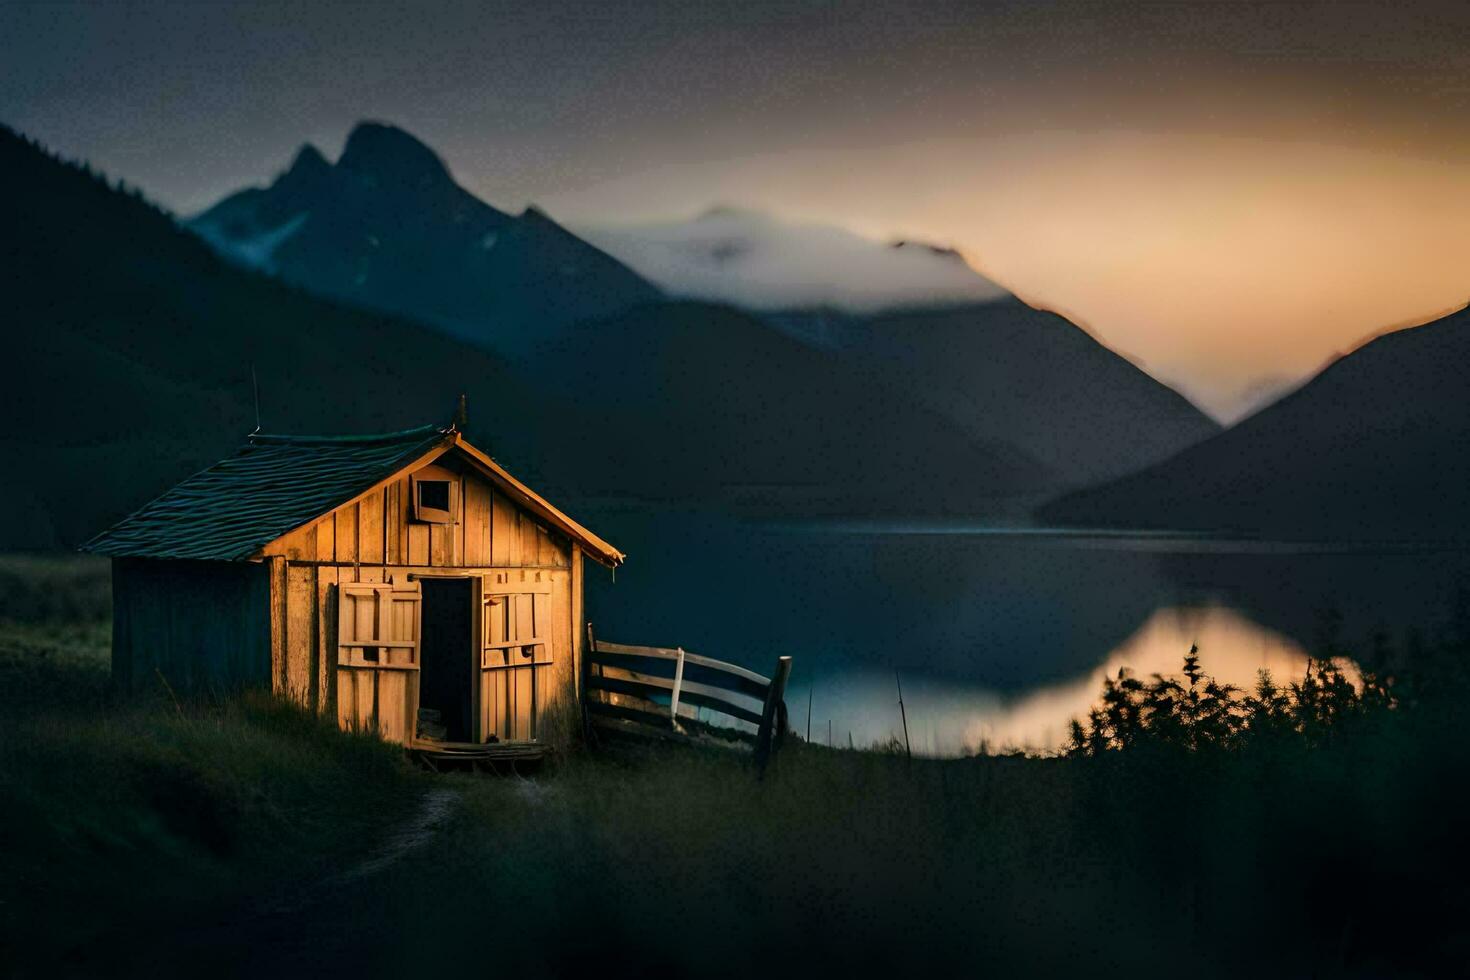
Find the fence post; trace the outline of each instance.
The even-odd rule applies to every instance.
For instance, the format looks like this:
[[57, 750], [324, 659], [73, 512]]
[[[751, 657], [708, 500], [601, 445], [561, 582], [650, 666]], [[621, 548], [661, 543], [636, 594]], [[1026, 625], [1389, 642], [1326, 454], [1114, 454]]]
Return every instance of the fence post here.
[[776, 734], [774, 730], [779, 713], [778, 706], [784, 704], [784, 694], [792, 663], [791, 656], [780, 656], [778, 660], [777, 667], [769, 687], [762, 714], [762, 721], [758, 729], [755, 756], [757, 768], [763, 774], [773, 753]]
[[587, 706], [590, 699], [590, 687], [588, 682], [591, 675], [592, 657], [596, 649], [594, 632], [592, 623], [588, 621], [586, 625], [586, 643], [581, 669], [581, 709], [583, 729], [584, 743], [590, 745], [595, 739], [589, 711]]
[[903, 727], [906, 757], [911, 762], [912, 756], [906, 718], [906, 712], [902, 696], [901, 687], [901, 681], [898, 670], [895, 666], [895, 678], [898, 694], [898, 702], [900, 709]]
[[678, 720], [678, 712], [685, 662], [685, 652], [681, 646], [677, 650], [678, 655], [671, 694], [670, 711], [671, 727], [679, 731]]

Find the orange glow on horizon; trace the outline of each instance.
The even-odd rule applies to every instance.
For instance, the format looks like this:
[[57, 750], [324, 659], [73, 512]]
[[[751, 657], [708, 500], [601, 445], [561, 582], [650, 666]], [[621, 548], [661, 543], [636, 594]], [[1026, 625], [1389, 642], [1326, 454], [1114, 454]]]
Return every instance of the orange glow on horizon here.
[[1322, 142], [1133, 131], [1033, 133], [993, 138], [919, 141], [864, 150], [859, 168], [838, 151], [806, 150], [662, 167], [550, 197], [554, 215], [645, 214], [654, 186], [671, 215], [693, 213], [714, 201], [746, 205], [790, 218], [840, 225], [881, 240], [902, 237], [958, 246], [975, 267], [1035, 305], [1063, 313], [1222, 420], [1233, 421], [1267, 394], [1303, 381], [1336, 356], [1389, 328], [1426, 321], [1470, 301], [1470, 164]]

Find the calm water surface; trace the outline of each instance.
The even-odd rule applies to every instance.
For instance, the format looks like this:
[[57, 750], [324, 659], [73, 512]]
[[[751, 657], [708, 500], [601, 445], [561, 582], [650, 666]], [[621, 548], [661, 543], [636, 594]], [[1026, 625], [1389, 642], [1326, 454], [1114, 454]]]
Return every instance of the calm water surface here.
[[812, 737], [863, 747], [901, 732], [894, 673], [900, 674], [914, 751], [951, 756], [981, 747], [1053, 750], [1065, 741], [1068, 722], [1093, 705], [1103, 678], [1126, 666], [1141, 675], [1177, 673], [1190, 644], [1199, 645], [1206, 671], [1222, 681], [1249, 688], [1264, 667], [1280, 681], [1300, 677], [1309, 650], [1319, 649], [1325, 613], [1341, 615], [1341, 641], [1363, 647], [1376, 630], [1400, 637], [1411, 627], [1431, 632], [1451, 616], [1457, 588], [1470, 586], [1470, 554], [1462, 549], [1359, 547], [1205, 540], [1164, 535], [1080, 534], [939, 524], [779, 526], [697, 516], [621, 516], [607, 534], [615, 543], [638, 542], [615, 580], [589, 572], [589, 614], [605, 639], [682, 647], [768, 671], [779, 653], [796, 657], [788, 701], [793, 725], [804, 732], [810, 693]]

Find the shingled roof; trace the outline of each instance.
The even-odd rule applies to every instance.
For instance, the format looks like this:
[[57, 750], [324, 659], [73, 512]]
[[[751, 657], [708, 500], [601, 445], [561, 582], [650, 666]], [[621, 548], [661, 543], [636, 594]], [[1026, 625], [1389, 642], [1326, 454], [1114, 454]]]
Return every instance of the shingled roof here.
[[414, 464], [430, 460], [437, 452], [458, 449], [464, 458], [523, 505], [586, 546], [595, 559], [614, 566], [623, 560], [623, 554], [566, 516], [465, 441], [454, 427], [427, 426], [393, 433], [358, 436], [290, 436], [255, 434], [234, 454], [177, 485], [82, 546], [83, 550], [108, 556], [237, 561], [254, 557], [265, 545], [339, 507]]

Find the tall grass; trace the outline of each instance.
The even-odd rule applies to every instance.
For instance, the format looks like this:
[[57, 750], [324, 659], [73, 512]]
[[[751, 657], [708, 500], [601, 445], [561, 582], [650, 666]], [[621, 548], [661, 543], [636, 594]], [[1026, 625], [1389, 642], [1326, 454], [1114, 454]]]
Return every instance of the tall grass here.
[[[988, 974], [1003, 976], [1435, 976], [1458, 970], [1470, 950], [1462, 788], [1470, 763], [1463, 685], [1467, 646], [1453, 636], [1356, 654], [1357, 678], [1348, 679], [1341, 649], [1327, 645], [1305, 677], [1243, 693], [1213, 683], [1195, 650], [1185, 660], [1183, 678], [1110, 684], [1074, 755], [1061, 758], [986, 757], [910, 761], [894, 753], [837, 751], [795, 741], [761, 782], [736, 758], [671, 750], [572, 758], [538, 784], [467, 782], [460, 822], [395, 883], [409, 932], [436, 928], [435, 965], [473, 965], [492, 955], [498, 969], [572, 976], [619, 965], [668, 976]], [[411, 970], [423, 951], [390, 935], [361, 937], [376, 961]]]
[[0, 602], [10, 619], [0, 624], [0, 942], [8, 972], [95, 970], [114, 952], [119, 937], [166, 942], [169, 930], [247, 899], [321, 876], [375, 845], [413, 803], [417, 777], [394, 750], [374, 738], [339, 733], [333, 724], [261, 694], [226, 700], [178, 700], [162, 685], [143, 698], [117, 696], [109, 683], [106, 607], [93, 604], [97, 576], [93, 564], [10, 559], [0, 563], [0, 576], [45, 575], [49, 587]]
[[1412, 732], [1384, 730], [1316, 747], [1297, 745], [1269, 753], [1201, 753], [1178, 749], [1052, 759], [996, 757], [935, 761], [794, 744], [760, 783], [734, 758], [675, 751], [574, 759], [538, 783], [466, 781], [460, 820], [392, 883], [406, 934], [437, 936], [429, 958], [401, 933], [358, 936], [366, 956], [393, 969], [468, 967], [492, 958], [497, 969], [551, 976], [621, 968], [665, 976], [907, 976], [919, 973], [1013, 976], [1268, 976], [1437, 974], [1465, 952], [1463, 842], [1450, 814], [1467, 758], [1462, 744], [1428, 751]]

